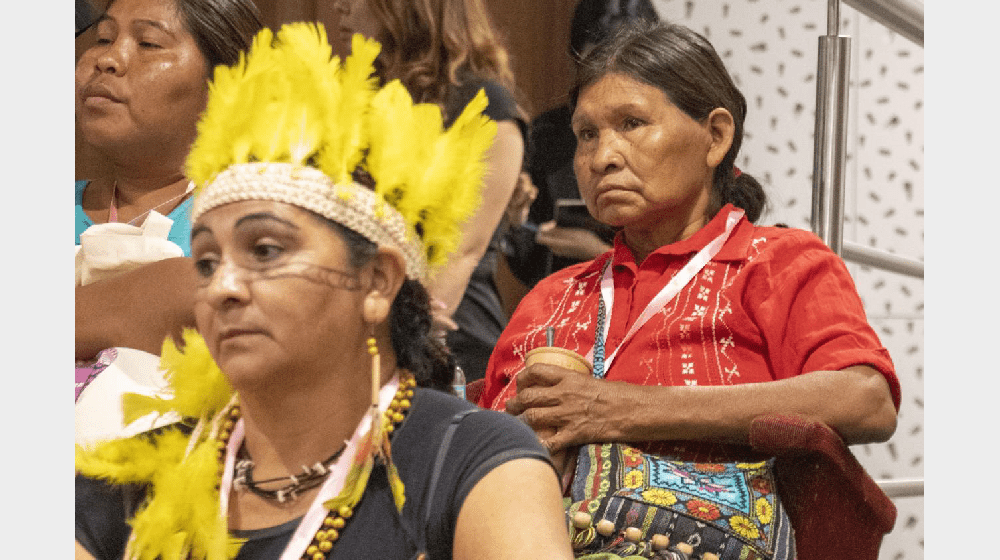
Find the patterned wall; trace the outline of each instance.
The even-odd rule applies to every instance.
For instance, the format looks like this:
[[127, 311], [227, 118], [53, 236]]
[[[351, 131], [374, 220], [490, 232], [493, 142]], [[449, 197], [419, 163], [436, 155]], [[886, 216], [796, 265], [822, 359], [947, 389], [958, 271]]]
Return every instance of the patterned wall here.
[[[737, 165], [763, 182], [772, 204], [760, 223], [783, 222], [795, 227], [809, 228], [818, 37], [826, 34], [827, 1], [823, 0], [654, 0], [661, 18], [686, 25], [705, 35], [714, 45], [747, 98], [749, 109], [744, 146]], [[852, 37], [852, 49], [846, 205], [845, 239], [916, 259], [923, 260], [923, 49], [843, 4], [841, 11], [841, 33]], [[854, 453], [876, 479], [923, 478], [923, 280], [848, 263], [871, 321], [894, 359], [904, 392], [896, 434], [888, 443], [854, 447]], [[899, 512], [895, 529], [884, 539], [881, 560], [911, 560], [923, 558], [923, 498], [900, 498], [895, 501]]]

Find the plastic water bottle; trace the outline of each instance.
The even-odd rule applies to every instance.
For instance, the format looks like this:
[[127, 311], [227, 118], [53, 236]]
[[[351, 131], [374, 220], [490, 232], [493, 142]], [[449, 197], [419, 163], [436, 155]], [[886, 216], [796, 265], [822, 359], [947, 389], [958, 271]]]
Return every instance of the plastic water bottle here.
[[454, 375], [453, 384], [453, 388], [457, 396], [463, 399], [466, 399], [465, 385], [466, 387], [466, 381], [463, 370], [460, 366], [456, 365]]

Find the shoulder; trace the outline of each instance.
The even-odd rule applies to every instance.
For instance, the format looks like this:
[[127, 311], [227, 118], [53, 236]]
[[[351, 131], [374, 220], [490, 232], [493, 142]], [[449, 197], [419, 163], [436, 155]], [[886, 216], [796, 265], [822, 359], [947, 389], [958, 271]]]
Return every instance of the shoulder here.
[[496, 121], [512, 120], [517, 122], [519, 126], [526, 129], [526, 124], [518, 109], [518, 105], [511, 91], [495, 81], [475, 76], [470, 76], [452, 90], [446, 104], [446, 111], [450, 119], [454, 119], [469, 102], [477, 95], [480, 90], [484, 91], [488, 100], [488, 105], [484, 112], [486, 116]]
[[[508, 324], [513, 324], [524, 318], [535, 317], [539, 314], [551, 313], [553, 309], [549, 305], [554, 299], [561, 299], [571, 292], [579, 292], [581, 285], [595, 283], [600, 280], [601, 266], [605, 257], [602, 255], [593, 260], [571, 264], [554, 272], [538, 281], [521, 300]], [[509, 331], [513, 332], [514, 329], [505, 329], [505, 335]]]
[[[755, 227], [747, 248], [743, 289], [744, 299], [748, 308], [761, 322], [768, 316], [763, 311], [787, 308], [789, 314], [794, 309], [810, 309], [809, 313], [818, 317], [831, 312], [839, 313], [851, 307], [863, 316], [862, 306], [853, 278], [844, 261], [813, 233], [802, 229], [777, 227]], [[786, 314], [778, 314], [782, 321], [787, 319]]]
[[431, 389], [417, 389], [414, 396], [413, 407], [398, 435], [401, 444], [417, 463], [430, 462], [444, 447], [451, 464], [462, 465], [470, 472], [480, 471], [478, 477], [505, 461], [522, 457], [536, 457], [546, 461], [548, 456], [531, 429], [517, 418], [508, 414], [481, 408], [463, 399]]
[[773, 226], [753, 226], [747, 248], [747, 261], [762, 263], [766, 262], [779, 267], [798, 262], [809, 262], [818, 260], [836, 262], [840, 262], [840, 258], [817, 236], [810, 231], [796, 228]]
[[541, 293], [562, 292], [571, 287], [575, 287], [580, 282], [596, 281], [600, 276], [604, 259], [608, 258], [610, 251], [591, 260], [572, 264], [556, 271], [539, 281], [529, 293], [536, 292]]
[[812, 232], [801, 228], [789, 227], [778, 225], [765, 226], [759, 225], [754, 225], [753, 230], [754, 236], [765, 238], [770, 241], [779, 241], [787, 243], [810, 245], [817, 244], [825, 247], [821, 239]]
[[[532, 458], [550, 463], [549, 455], [532, 430], [518, 418], [505, 413], [484, 409], [463, 399], [431, 389], [416, 389], [411, 411], [397, 435], [400, 451], [400, 461], [408, 463], [407, 470], [414, 468], [421, 470], [425, 468], [437, 469], [440, 461], [446, 456], [453, 489], [461, 498], [486, 474], [503, 463], [520, 458]], [[397, 441], [393, 441], [393, 452], [396, 457]]]
[[413, 422], [419, 422], [422, 427], [441, 425], [447, 425], [452, 416], [470, 409], [476, 409], [475, 405], [456, 396], [431, 388], [418, 387], [414, 389], [413, 405], [409, 413], [405, 426]]

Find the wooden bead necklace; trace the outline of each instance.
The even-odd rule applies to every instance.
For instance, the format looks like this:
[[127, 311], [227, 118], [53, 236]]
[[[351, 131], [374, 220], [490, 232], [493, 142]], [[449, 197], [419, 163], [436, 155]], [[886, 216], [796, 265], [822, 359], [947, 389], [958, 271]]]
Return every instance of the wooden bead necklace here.
[[[325, 560], [353, 513], [352, 507], [344, 506], [335, 511], [329, 511], [301, 558], [305, 560]], [[410, 407], [416, 383], [411, 373], [400, 374], [399, 385], [395, 395], [387, 410], [382, 414], [382, 428], [390, 437], [397, 425], [403, 421], [406, 413]], [[220, 427], [217, 439], [217, 454], [220, 478], [224, 467], [227, 446], [233, 430], [240, 416], [239, 404], [234, 404]]]

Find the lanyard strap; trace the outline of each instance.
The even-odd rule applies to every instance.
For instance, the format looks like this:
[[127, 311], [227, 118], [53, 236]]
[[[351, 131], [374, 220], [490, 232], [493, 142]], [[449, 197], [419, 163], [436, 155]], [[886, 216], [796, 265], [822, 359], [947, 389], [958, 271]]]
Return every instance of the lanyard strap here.
[[[323, 506], [324, 502], [339, 495], [345, 483], [349, 469], [353, 464], [359, 445], [372, 426], [367, 413], [362, 419], [338, 460], [330, 468], [330, 473], [290, 540], [279, 560], [296, 560], [302, 557], [327, 515], [327, 509]], [[240, 418], [234, 428], [228, 443], [223, 477], [220, 486], [220, 510], [223, 520], [228, 518], [228, 504], [237, 452], [242, 444], [244, 433], [243, 419]], [[389, 407], [398, 389], [399, 379], [397, 374], [384, 386], [379, 390], [379, 410], [382, 415]]]
[[737, 209], [730, 212], [727, 218], [725, 230], [694, 255], [683, 268], [674, 275], [671, 279], [649, 303], [627, 332], [613, 353], [605, 359], [607, 331], [605, 324], [611, 325], [607, 317], [613, 312], [614, 294], [614, 282], [610, 258], [605, 263], [600, 284], [600, 296], [594, 346], [586, 357], [594, 363], [594, 376], [600, 378], [604, 378], [618, 352], [635, 333], [654, 315], [660, 312], [719, 252], [744, 214], [743, 209]]

